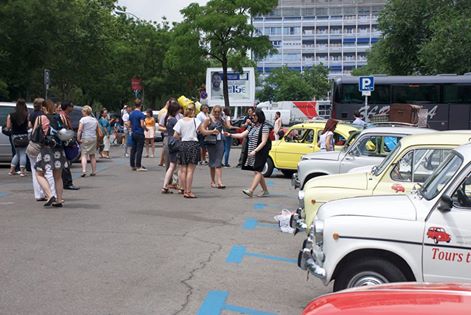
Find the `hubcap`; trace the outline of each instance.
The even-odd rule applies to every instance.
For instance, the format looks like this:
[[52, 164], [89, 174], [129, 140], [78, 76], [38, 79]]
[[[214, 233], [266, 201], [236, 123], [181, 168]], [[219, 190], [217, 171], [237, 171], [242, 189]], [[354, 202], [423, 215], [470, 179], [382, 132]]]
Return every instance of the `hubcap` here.
[[390, 282], [382, 275], [378, 273], [370, 271], [366, 271], [358, 274], [353, 277], [349, 282], [347, 287], [349, 288], [365, 286], [379, 285], [382, 284]]
[[262, 171], [262, 174], [266, 174], [268, 169], [268, 166], [266, 162]]

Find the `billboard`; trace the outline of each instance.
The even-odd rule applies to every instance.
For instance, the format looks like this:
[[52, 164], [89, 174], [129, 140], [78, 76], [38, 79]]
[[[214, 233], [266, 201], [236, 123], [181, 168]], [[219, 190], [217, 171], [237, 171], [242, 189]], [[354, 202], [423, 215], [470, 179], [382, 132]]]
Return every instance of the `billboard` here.
[[[243, 72], [239, 73], [229, 69], [227, 74], [229, 99], [231, 106], [253, 106], [255, 99], [255, 75], [254, 68], [243, 68]], [[206, 84], [206, 88], [208, 96], [208, 105], [224, 105], [223, 88], [223, 72], [222, 68], [207, 68]]]

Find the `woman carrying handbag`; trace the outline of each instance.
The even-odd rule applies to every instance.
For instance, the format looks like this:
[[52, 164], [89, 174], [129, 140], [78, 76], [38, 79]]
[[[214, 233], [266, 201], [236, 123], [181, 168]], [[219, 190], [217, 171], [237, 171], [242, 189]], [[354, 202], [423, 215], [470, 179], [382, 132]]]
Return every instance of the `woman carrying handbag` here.
[[20, 176], [26, 176], [25, 170], [27, 162], [26, 149], [28, 145], [29, 141], [28, 131], [29, 127], [28, 112], [25, 100], [23, 99], [19, 99], [16, 104], [15, 111], [7, 116], [6, 128], [11, 131], [11, 140], [13, 147], [14, 145], [15, 153], [11, 161], [10, 170], [8, 174], [11, 176], [16, 174], [15, 170], [18, 163], [20, 164]]

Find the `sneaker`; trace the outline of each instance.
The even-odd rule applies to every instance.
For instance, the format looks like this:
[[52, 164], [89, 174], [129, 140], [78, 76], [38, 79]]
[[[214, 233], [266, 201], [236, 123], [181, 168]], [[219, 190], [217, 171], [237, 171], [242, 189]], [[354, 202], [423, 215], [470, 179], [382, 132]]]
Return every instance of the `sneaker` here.
[[141, 167], [137, 169], [137, 172], [146, 172], [147, 170], [147, 168], [143, 167]]
[[248, 189], [244, 189], [242, 192], [249, 197], [253, 197], [253, 192], [252, 192]]
[[138, 169], [135, 167], [131, 167], [132, 171], [136, 171]]
[[269, 197], [270, 195], [271, 194], [267, 191], [263, 191], [263, 193], [256, 195], [259, 197]]
[[231, 167], [230, 164], [225, 164], [224, 167], [229, 168]]

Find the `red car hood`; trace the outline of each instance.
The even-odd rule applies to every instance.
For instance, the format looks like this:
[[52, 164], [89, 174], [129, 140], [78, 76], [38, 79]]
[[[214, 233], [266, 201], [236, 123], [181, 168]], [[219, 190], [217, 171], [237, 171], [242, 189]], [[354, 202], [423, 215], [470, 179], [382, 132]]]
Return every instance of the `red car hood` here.
[[323, 296], [311, 302], [304, 311], [303, 315], [362, 315], [366, 314], [371, 315], [375, 314], [382, 315], [441, 315], [445, 314], [462, 315], [467, 315], [471, 313], [471, 284], [437, 284], [415, 283], [402, 283], [394, 284], [357, 288]]

